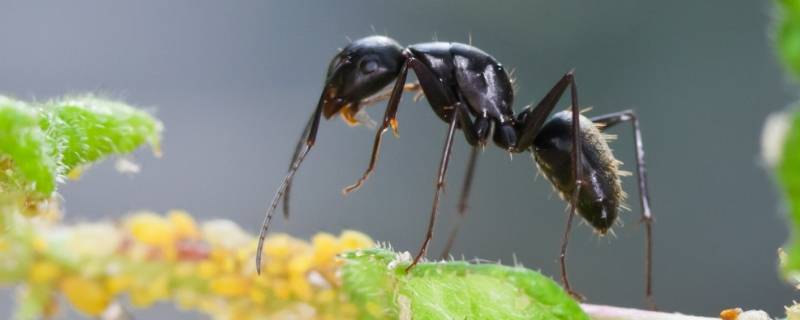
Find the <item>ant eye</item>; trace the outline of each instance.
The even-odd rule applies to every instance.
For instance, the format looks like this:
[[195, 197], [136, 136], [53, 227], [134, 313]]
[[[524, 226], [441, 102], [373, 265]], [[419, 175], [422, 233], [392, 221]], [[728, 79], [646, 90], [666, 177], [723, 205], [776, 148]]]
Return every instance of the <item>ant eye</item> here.
[[361, 71], [366, 74], [368, 74], [374, 72], [378, 69], [378, 65], [377, 61], [373, 60], [369, 59], [371, 60], [365, 60], [361, 62], [360, 67]]

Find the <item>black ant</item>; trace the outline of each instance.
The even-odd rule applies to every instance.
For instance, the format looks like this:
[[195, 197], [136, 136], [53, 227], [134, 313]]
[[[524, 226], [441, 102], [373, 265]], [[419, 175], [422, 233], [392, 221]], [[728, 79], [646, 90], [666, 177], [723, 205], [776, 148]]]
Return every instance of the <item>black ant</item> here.
[[[535, 107], [527, 107], [516, 116], [513, 112], [513, 93], [512, 82], [507, 72], [495, 58], [475, 47], [462, 43], [432, 42], [416, 44], [404, 48], [392, 39], [382, 36], [371, 36], [352, 42], [334, 57], [329, 66], [325, 84], [317, 106], [298, 141], [288, 172], [269, 206], [259, 238], [256, 266], [260, 273], [262, 247], [271, 219], [280, 199], [284, 197], [284, 215], [288, 217], [288, 201], [292, 180], [298, 168], [315, 142], [321, 117], [330, 118], [338, 113], [350, 123], [356, 123], [363, 106], [388, 98], [388, 105], [376, 135], [368, 168], [355, 184], [344, 189], [345, 194], [356, 190], [374, 170], [383, 133], [390, 127], [397, 133], [396, 113], [403, 91], [422, 91], [436, 115], [449, 125], [439, 167], [433, 204], [425, 240], [408, 269], [413, 268], [425, 254], [432, 238], [439, 200], [444, 184], [456, 129], [462, 130], [468, 143], [473, 146], [459, 206], [459, 213], [463, 218], [479, 149], [485, 146], [490, 135], [496, 145], [511, 153], [532, 152], [539, 168], [570, 206], [560, 252], [561, 279], [567, 291], [578, 296], [570, 287], [566, 269], [566, 252], [573, 218], [576, 211], [601, 235], [606, 234], [615, 222], [626, 195], [621, 187], [619, 165], [609, 148], [603, 131], [621, 122], [632, 122], [635, 140], [638, 182], [643, 221], [646, 231], [645, 294], [649, 302], [652, 296], [652, 219], [647, 188], [643, 146], [638, 120], [633, 110], [590, 118], [581, 115], [573, 70], [566, 73]], [[570, 110], [559, 112], [547, 119], [569, 86], [571, 97]], [[405, 85], [409, 68], [416, 72], [419, 83]], [[394, 80], [395, 84], [390, 93], [376, 94]], [[458, 230], [456, 225], [448, 241], [449, 248]]]

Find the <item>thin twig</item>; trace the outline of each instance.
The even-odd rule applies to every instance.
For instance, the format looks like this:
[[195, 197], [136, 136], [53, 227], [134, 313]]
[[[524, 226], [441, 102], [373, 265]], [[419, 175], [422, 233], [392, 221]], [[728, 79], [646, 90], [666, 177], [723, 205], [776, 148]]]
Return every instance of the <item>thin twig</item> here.
[[721, 318], [715, 318], [692, 316], [684, 315], [676, 313], [670, 313], [650, 311], [609, 306], [583, 304], [582, 307], [585, 312], [594, 320], [718, 320]]

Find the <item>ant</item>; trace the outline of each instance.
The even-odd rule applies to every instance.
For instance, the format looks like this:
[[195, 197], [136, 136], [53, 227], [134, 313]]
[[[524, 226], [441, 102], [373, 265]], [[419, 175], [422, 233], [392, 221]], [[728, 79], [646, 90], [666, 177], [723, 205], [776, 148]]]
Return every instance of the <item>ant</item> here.
[[[436, 115], [449, 125], [438, 171], [432, 208], [425, 238], [413, 261], [406, 270], [413, 268], [425, 254], [432, 239], [440, 195], [443, 189], [456, 129], [461, 130], [472, 149], [459, 205], [459, 216], [463, 218], [478, 153], [487, 143], [490, 136], [496, 145], [510, 153], [532, 152], [537, 165], [565, 201], [569, 201], [569, 211], [561, 244], [559, 259], [562, 283], [569, 294], [580, 297], [571, 287], [567, 276], [566, 253], [573, 218], [577, 211], [600, 235], [605, 235], [615, 222], [626, 196], [621, 186], [620, 176], [628, 173], [619, 170], [620, 162], [613, 155], [608, 145], [604, 131], [622, 122], [632, 123], [635, 142], [639, 196], [646, 236], [645, 257], [645, 295], [649, 303], [652, 298], [652, 215], [650, 209], [641, 133], [637, 116], [630, 110], [589, 118], [582, 115], [579, 106], [574, 71], [567, 72], [533, 108], [529, 106], [516, 116], [512, 110], [514, 92], [511, 77], [496, 59], [478, 48], [463, 43], [435, 42], [415, 44], [404, 48], [394, 40], [383, 36], [369, 36], [350, 43], [333, 58], [329, 66], [323, 91], [295, 149], [288, 172], [269, 205], [259, 238], [256, 265], [260, 274], [263, 242], [278, 202], [284, 199], [284, 215], [288, 218], [289, 208], [288, 203], [292, 179], [316, 140], [321, 117], [328, 119], [338, 113], [351, 125], [363, 121], [361, 110], [368, 105], [388, 98], [387, 108], [376, 134], [368, 167], [358, 182], [342, 190], [346, 194], [358, 189], [374, 170], [383, 134], [391, 127], [396, 136], [398, 127], [396, 116], [403, 91], [422, 91]], [[558, 112], [548, 119], [566, 89], [570, 88], [571, 104], [569, 110]], [[414, 70], [419, 83], [405, 84], [409, 69]], [[451, 246], [461, 221], [452, 229], [447, 248]], [[378, 93], [393, 81], [394, 85], [390, 92]]]

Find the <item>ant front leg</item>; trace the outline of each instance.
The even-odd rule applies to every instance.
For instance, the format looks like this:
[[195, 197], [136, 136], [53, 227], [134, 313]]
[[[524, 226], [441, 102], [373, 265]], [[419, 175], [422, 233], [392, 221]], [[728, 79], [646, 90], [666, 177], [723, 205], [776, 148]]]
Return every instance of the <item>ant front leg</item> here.
[[[273, 214], [280, 200], [289, 191], [292, 180], [304, 159], [315, 143], [318, 131], [321, 116], [327, 90], [323, 90], [316, 108], [309, 120], [297, 145], [292, 159], [292, 163], [287, 174], [283, 180], [272, 200], [268, 208], [260, 231], [256, 255], [256, 269], [258, 274], [260, 274], [261, 268], [262, 251], [267, 232], [271, 222]], [[284, 207], [286, 216], [288, 216], [288, 207]]]
[[656, 308], [653, 300], [652, 283], [652, 253], [653, 239], [652, 232], [653, 216], [650, 207], [649, 193], [647, 185], [647, 179], [645, 163], [643, 142], [640, 128], [638, 118], [633, 110], [627, 110], [620, 112], [598, 116], [591, 119], [594, 123], [602, 125], [601, 130], [605, 130], [621, 122], [630, 122], [633, 128], [637, 168], [637, 175], [640, 205], [642, 209], [641, 220], [645, 225], [646, 238], [645, 253], [645, 296], [648, 303], [652, 308]]
[[[363, 99], [357, 104], [359, 109], [391, 98], [394, 90], [390, 89], [367, 98]], [[313, 113], [312, 117], [309, 121], [297, 142], [292, 160], [290, 161], [289, 170], [292, 166], [297, 159], [302, 149], [305, 140], [313, 120]], [[290, 180], [283, 195], [283, 205], [284, 217], [288, 218], [290, 210], [290, 195], [292, 184], [292, 180]], [[418, 101], [422, 94], [419, 82], [407, 84], [403, 86], [403, 92], [417, 92], [413, 100]], [[396, 136], [397, 134], [396, 128], [394, 132]]]
[[396, 115], [399, 103], [404, 89], [408, 71], [408, 61], [403, 65], [399, 76], [392, 90], [382, 123], [376, 134], [368, 167], [361, 177], [352, 185], [348, 186], [342, 190], [342, 194], [346, 195], [358, 189], [368, 178], [374, 170], [378, 157], [380, 146], [382, 142], [382, 136], [390, 125], [396, 135], [397, 129]]
[[530, 149], [535, 138], [538, 134], [548, 116], [554, 109], [561, 97], [568, 87], [570, 88], [572, 119], [571, 133], [572, 142], [571, 159], [571, 165], [574, 188], [570, 199], [569, 212], [567, 217], [565, 229], [562, 239], [559, 259], [561, 271], [561, 279], [566, 290], [572, 295], [580, 299], [584, 298], [571, 288], [567, 274], [566, 257], [572, 223], [577, 210], [578, 198], [582, 184], [582, 168], [579, 161], [583, 158], [581, 144], [582, 140], [580, 128], [580, 109], [576, 85], [574, 78], [574, 71], [570, 71], [559, 80], [534, 108], [526, 110], [517, 117], [519, 124], [517, 128], [519, 139], [515, 151], [520, 152]]

